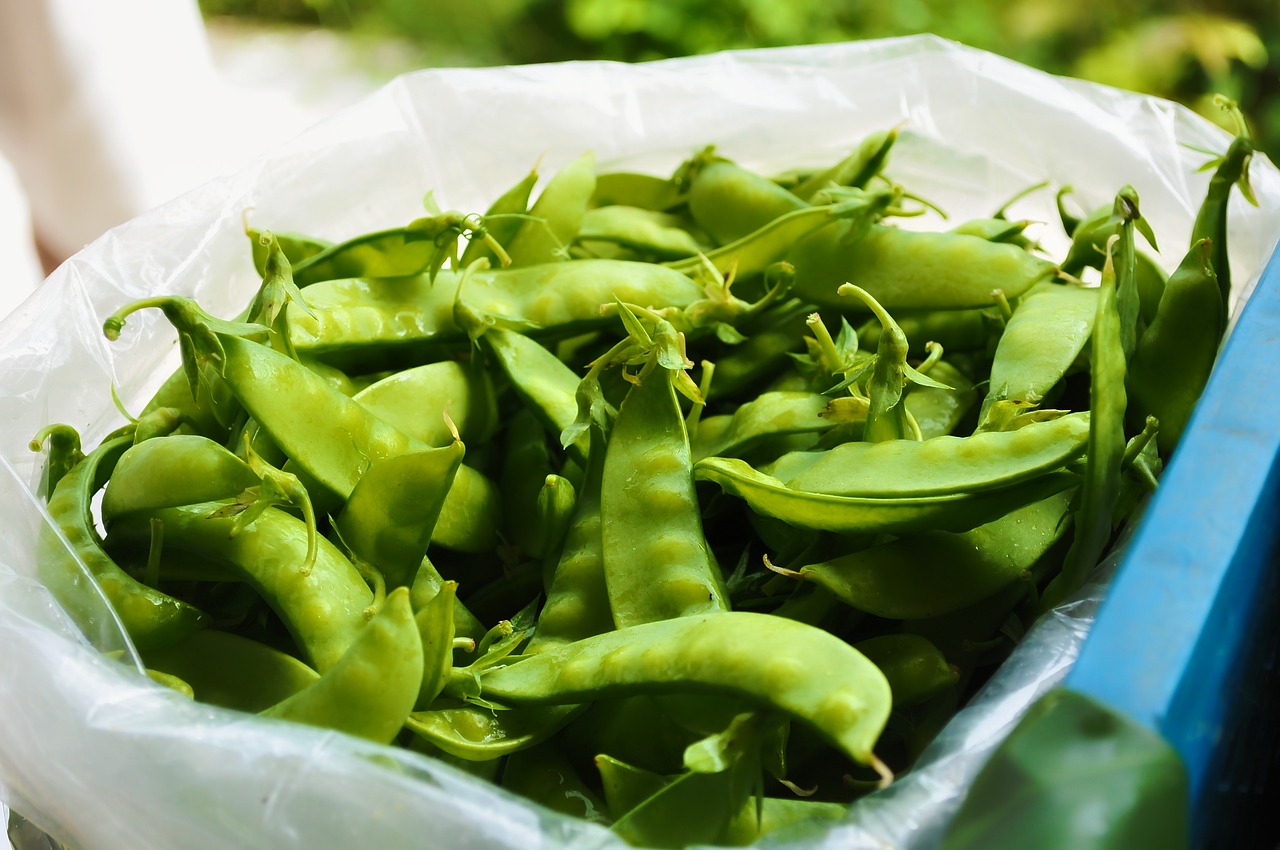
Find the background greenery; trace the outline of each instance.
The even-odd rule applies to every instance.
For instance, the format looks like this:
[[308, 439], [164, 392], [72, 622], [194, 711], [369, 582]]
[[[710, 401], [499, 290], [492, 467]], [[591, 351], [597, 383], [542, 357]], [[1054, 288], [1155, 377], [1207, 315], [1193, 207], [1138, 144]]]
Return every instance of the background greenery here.
[[1208, 103], [1215, 91], [1236, 98], [1249, 116], [1258, 145], [1276, 162], [1280, 151], [1280, 15], [1275, 0], [1083, 0], [926, 0], [671, 0], [470, 0], [462, 3], [445, 0], [199, 0], [206, 16], [228, 16], [349, 31], [354, 37], [399, 39], [411, 45], [423, 66], [464, 64], [481, 65], [588, 59], [642, 60], [710, 52], [723, 49], [828, 42], [929, 32], [997, 53], [1039, 68], [1177, 100], [1228, 126], [1224, 115]]

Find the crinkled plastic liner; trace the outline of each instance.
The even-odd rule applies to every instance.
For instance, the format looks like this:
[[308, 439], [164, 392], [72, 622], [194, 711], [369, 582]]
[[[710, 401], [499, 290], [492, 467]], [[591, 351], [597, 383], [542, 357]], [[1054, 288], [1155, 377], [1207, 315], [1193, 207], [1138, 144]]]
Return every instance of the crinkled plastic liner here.
[[[28, 451], [27, 440], [50, 421], [74, 424], [92, 446], [121, 421], [108, 394], [112, 381], [135, 412], [179, 362], [173, 331], [154, 310], [133, 318], [118, 344], [104, 340], [100, 321], [123, 303], [152, 293], [187, 293], [223, 316], [237, 312], [257, 285], [241, 223], [340, 238], [416, 218], [430, 189], [442, 207], [478, 212], [541, 157], [543, 175], [590, 148], [604, 167], [668, 173], [695, 149], [712, 142], [731, 158], [764, 170], [833, 162], [870, 131], [900, 124], [904, 131], [889, 168], [895, 178], [960, 220], [988, 214], [1020, 190], [1043, 180], [1072, 185], [1083, 210], [1109, 202], [1122, 184], [1134, 184], [1171, 267], [1179, 260], [1207, 182], [1201, 149], [1224, 150], [1229, 137], [1205, 120], [1166, 102], [1045, 75], [1005, 60], [928, 36], [899, 40], [735, 53], [631, 66], [595, 63], [424, 72], [400, 78], [365, 102], [312, 129], [242, 173], [217, 180], [105, 235], [70, 260], [0, 328], [0, 489], [5, 505], [0, 573], [0, 797], [54, 837], [84, 847], [297, 847], [399, 846], [463, 848], [619, 847], [604, 828], [553, 815], [429, 759], [320, 731], [212, 709], [183, 700], [95, 650], [124, 644], [110, 621], [88, 642], [73, 629], [36, 578], [35, 541], [46, 519], [35, 489], [42, 459]], [[1101, 591], [1093, 585], [1083, 597], [1044, 619], [977, 700], [957, 717], [914, 773], [852, 807], [847, 821], [821, 834], [766, 839], [767, 847], [927, 847], [933, 843], [982, 760], [1034, 698], [1060, 680], [1075, 657]], [[1261, 211], [1232, 198], [1231, 246], [1234, 278], [1247, 292], [1275, 245], [1280, 173], [1259, 158], [1252, 173]], [[1045, 246], [1057, 257], [1065, 246], [1049, 189], [1018, 202], [1011, 215], [1043, 222]]]

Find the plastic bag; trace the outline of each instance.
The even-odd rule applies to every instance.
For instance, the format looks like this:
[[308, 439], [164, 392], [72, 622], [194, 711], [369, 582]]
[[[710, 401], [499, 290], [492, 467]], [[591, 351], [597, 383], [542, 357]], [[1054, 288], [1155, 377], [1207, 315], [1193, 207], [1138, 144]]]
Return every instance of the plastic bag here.
[[[1172, 267], [1180, 257], [1209, 177], [1196, 169], [1228, 143], [1226, 133], [1174, 104], [1050, 76], [934, 37], [722, 54], [637, 65], [594, 63], [420, 72], [397, 80], [361, 104], [321, 124], [241, 173], [213, 182], [111, 232], [71, 259], [0, 328], [0, 386], [5, 397], [0, 435], [5, 551], [0, 557], [0, 798], [60, 840], [87, 847], [288, 847], [403, 846], [463, 848], [621, 847], [608, 829], [551, 814], [432, 760], [325, 732], [194, 705], [102, 655], [72, 627], [35, 577], [35, 540], [46, 518], [35, 495], [42, 460], [26, 444], [48, 422], [73, 423], [92, 446], [121, 421], [108, 392], [113, 381], [126, 407], [136, 412], [178, 363], [174, 334], [159, 315], [139, 315], [119, 343], [104, 340], [101, 319], [128, 300], [160, 292], [193, 294], [211, 313], [235, 314], [256, 288], [242, 216], [258, 227], [302, 231], [334, 239], [407, 222], [420, 214], [429, 189], [442, 207], [477, 212], [542, 156], [544, 174], [590, 148], [602, 167], [669, 173], [691, 152], [711, 142], [732, 159], [763, 170], [834, 162], [869, 131], [902, 124], [889, 172], [958, 219], [987, 214], [1033, 183], [1071, 184], [1084, 211], [1110, 202], [1119, 187], [1132, 183]], [[928, 846], [979, 760], [1031, 701], [1065, 672], [1090, 621], [1096, 586], [1079, 602], [1054, 613], [1021, 647], [990, 689], [936, 745], [928, 761], [963, 766], [948, 779], [923, 769], [852, 807], [848, 819], [825, 835], [766, 839], [762, 847]], [[1234, 279], [1246, 293], [1276, 244], [1280, 173], [1258, 157], [1252, 175], [1260, 209], [1231, 199], [1231, 246]], [[1054, 223], [1052, 190], [1019, 201], [1013, 216]], [[100, 650], [124, 644], [109, 627], [91, 638]], [[1045, 244], [1054, 255], [1066, 247], [1046, 225]]]

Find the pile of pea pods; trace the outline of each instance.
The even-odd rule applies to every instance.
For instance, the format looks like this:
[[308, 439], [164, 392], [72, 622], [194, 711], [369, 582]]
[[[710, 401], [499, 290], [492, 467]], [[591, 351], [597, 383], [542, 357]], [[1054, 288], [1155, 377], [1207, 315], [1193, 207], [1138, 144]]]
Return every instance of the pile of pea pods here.
[[[88, 451], [70, 425], [49, 425], [32, 442], [48, 454], [41, 486], [55, 525], [41, 542], [42, 579], [83, 629], [97, 627], [99, 587], [155, 680], [205, 703], [400, 745], [444, 760], [553, 810], [599, 822], [635, 846], [739, 845], [788, 830], [819, 829], [904, 769], [1010, 651], [1033, 618], [1077, 591], [1152, 490], [1210, 373], [1228, 319], [1227, 206], [1234, 186], [1249, 199], [1250, 137], [1242, 130], [1218, 159], [1188, 246], [1158, 245], [1131, 186], [1117, 187], [1114, 203], [1080, 216], [1059, 190], [1060, 222], [1071, 248], [1048, 257], [1031, 223], [1004, 215], [955, 224], [891, 177], [896, 128], [874, 131], [827, 169], [760, 175], [705, 148], [668, 176], [598, 170], [590, 153], [564, 165], [543, 184], [534, 170], [480, 213], [428, 210], [408, 225], [331, 243], [300, 233], [249, 230], [247, 246], [263, 284], [239, 317], [215, 318], [189, 298], [161, 295], [123, 306], [103, 324], [114, 340], [137, 311], [159, 309], [178, 333], [183, 365], [127, 423]], [[1170, 274], [1157, 257], [1183, 257]]]

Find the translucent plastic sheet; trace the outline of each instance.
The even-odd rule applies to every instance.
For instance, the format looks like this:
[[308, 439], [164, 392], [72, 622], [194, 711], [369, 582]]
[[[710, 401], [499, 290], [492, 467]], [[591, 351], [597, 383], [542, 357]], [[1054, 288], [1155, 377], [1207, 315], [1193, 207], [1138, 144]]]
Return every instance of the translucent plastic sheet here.
[[[442, 207], [477, 212], [541, 158], [544, 175], [590, 148], [602, 166], [665, 173], [708, 142], [744, 164], [765, 170], [834, 162], [869, 131], [902, 124], [889, 173], [960, 220], [989, 213], [1033, 183], [1071, 184], [1084, 211], [1109, 202], [1119, 187], [1132, 183], [1172, 266], [1179, 259], [1208, 180], [1199, 148], [1222, 151], [1229, 137], [1207, 122], [1169, 103], [1051, 77], [932, 37], [719, 55], [634, 66], [600, 63], [423, 72], [400, 79], [360, 105], [314, 128], [243, 172], [220, 179], [107, 234], [68, 262], [0, 328], [0, 491], [6, 507], [0, 525], [0, 797], [58, 839], [85, 847], [303, 847], [400, 846], [455, 848], [619, 847], [609, 831], [542, 811], [431, 760], [328, 733], [193, 705], [101, 655], [73, 630], [35, 577], [35, 539], [45, 520], [34, 490], [41, 463], [26, 442], [50, 421], [75, 424], [91, 446], [121, 422], [108, 393], [114, 380], [127, 407], [137, 410], [179, 362], [173, 333], [159, 315], [138, 315], [118, 344], [102, 338], [101, 319], [127, 301], [160, 291], [192, 294], [213, 313], [235, 314], [257, 286], [242, 223], [340, 238], [417, 218], [429, 189]], [[929, 766], [860, 803], [823, 839], [768, 840], [767, 847], [929, 847], [984, 755], [1032, 700], [1065, 674], [1087, 629], [1099, 588], [1042, 622], [976, 704], [965, 710], [928, 755]], [[1261, 210], [1232, 199], [1231, 246], [1234, 278], [1246, 292], [1276, 244], [1280, 173], [1259, 157], [1252, 175]], [[1017, 203], [1011, 216], [1045, 222], [1044, 243], [1057, 256], [1064, 247], [1049, 189]], [[120, 644], [109, 623], [93, 640], [100, 648]]]

